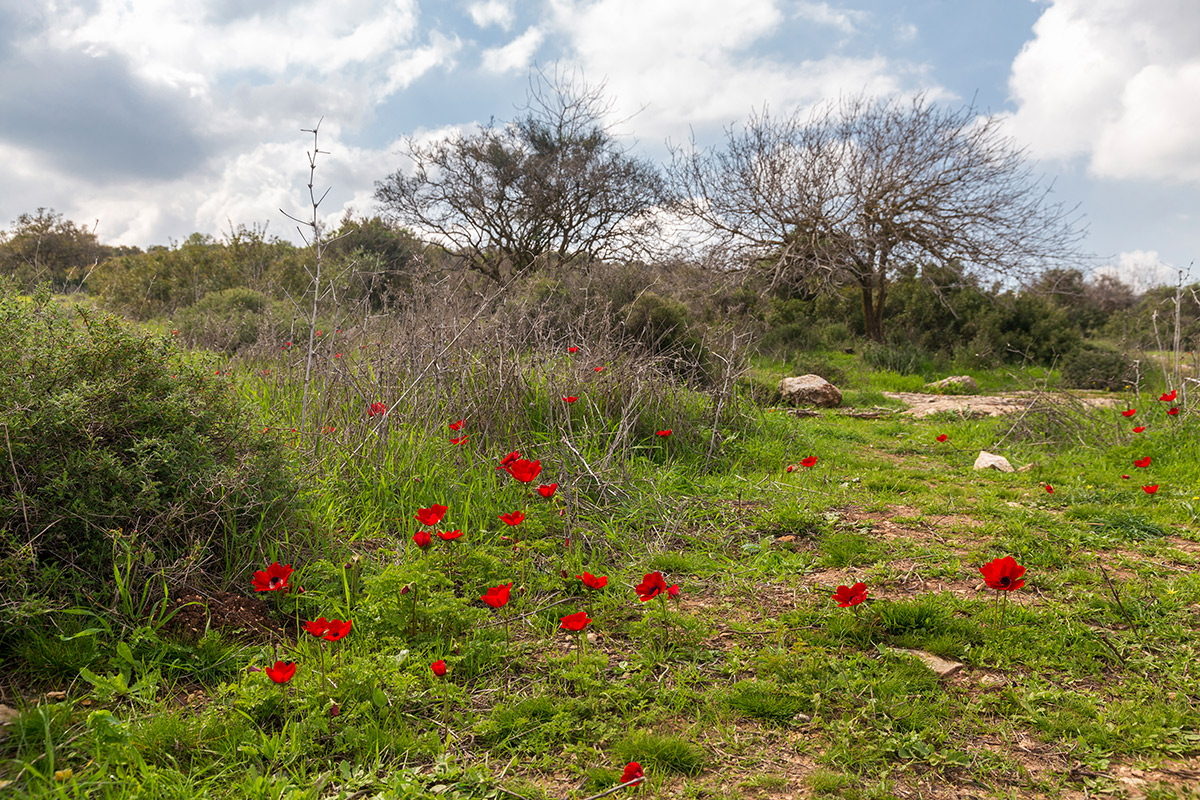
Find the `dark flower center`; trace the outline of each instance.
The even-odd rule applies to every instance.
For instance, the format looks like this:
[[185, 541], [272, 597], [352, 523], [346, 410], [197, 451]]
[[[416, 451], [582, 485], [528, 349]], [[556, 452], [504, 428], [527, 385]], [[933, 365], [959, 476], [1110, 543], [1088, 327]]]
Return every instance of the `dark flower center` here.
[[1005, 588], [1011, 585], [1012, 581], [1011, 577], [1007, 576], [1002, 576], [999, 581], [1001, 588]]
[[269, 584], [271, 588], [276, 588], [280, 583], [282, 579], [278, 577], [272, 577]]

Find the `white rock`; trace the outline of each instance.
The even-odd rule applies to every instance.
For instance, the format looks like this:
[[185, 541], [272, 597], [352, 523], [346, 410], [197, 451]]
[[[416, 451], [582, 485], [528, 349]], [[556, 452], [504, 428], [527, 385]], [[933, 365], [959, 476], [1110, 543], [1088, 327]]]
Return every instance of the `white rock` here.
[[974, 470], [982, 470], [990, 468], [1003, 472], [1015, 472], [1014, 468], [1006, 458], [986, 451], [981, 451], [978, 456], [974, 464]]

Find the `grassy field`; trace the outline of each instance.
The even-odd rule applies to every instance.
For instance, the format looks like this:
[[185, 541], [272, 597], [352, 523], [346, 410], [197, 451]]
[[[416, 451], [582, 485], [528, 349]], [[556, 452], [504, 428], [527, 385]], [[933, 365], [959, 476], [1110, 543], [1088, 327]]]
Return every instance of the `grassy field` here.
[[[216, 571], [159, 571], [153, 579], [119, 586], [109, 611], [81, 606], [45, 614], [10, 651], [0, 735], [0, 794], [13, 797], [346, 798], [585, 798], [617, 786], [628, 761], [641, 764], [646, 781], [615, 796], [706, 798], [1194, 797], [1200, 778], [1200, 697], [1197, 686], [1200, 591], [1200, 432], [1193, 403], [1127, 395], [1132, 417], [1050, 393], [1021, 416], [981, 419], [952, 413], [918, 420], [902, 415], [880, 390], [919, 388], [911, 377], [872, 371], [843, 353], [821, 356], [845, 376], [847, 407], [804, 417], [763, 403], [779, 375], [797, 366], [762, 362], [743, 375], [731, 359], [702, 389], [687, 388], [669, 360], [632, 356], [614, 343], [461, 343], [447, 331], [430, 331], [420, 342], [330, 341], [303, 397], [305, 362], [289, 349], [217, 366], [208, 377], [258, 407], [300, 481], [302, 513], [292, 529], [256, 531], [257, 547], [232, 548]], [[990, 590], [979, 568], [1008, 555], [1025, 568], [1024, 585], [1010, 593]], [[978, 375], [987, 392], [1041, 385], [1043, 372]], [[255, 574], [275, 562], [290, 567], [283, 590], [255, 591]], [[973, 471], [980, 449], [1006, 455], [1017, 472]], [[862, 581], [866, 601], [841, 608], [831, 595]], [[481, 598], [511, 582], [507, 603], [494, 609]], [[673, 590], [641, 600], [656, 571]], [[589, 621], [579, 633], [564, 630], [562, 619], [582, 611]], [[352, 621], [348, 635], [312, 625], [317, 620]], [[507, 470], [500, 463], [513, 451], [537, 463]], [[953, 663], [944, 676], [925, 665], [928, 655]], [[294, 676], [277, 683], [276, 662], [295, 663]], [[596, 590], [576, 576], [606, 577]]]

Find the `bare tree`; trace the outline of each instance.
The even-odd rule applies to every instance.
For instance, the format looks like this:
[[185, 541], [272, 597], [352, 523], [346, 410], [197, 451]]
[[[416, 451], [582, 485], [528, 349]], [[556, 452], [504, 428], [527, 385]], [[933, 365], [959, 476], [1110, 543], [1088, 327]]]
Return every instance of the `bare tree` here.
[[423, 144], [407, 137], [400, 153], [412, 161], [412, 172], [401, 170], [376, 184], [375, 196], [385, 215], [465, 257], [470, 267], [500, 283], [509, 274], [534, 265], [541, 256], [591, 260], [638, 257], [657, 229], [656, 209], [663, 189], [656, 167], [629, 155], [604, 121], [609, 109], [601, 90], [573, 77], [538, 73], [531, 80], [528, 106], [520, 119], [504, 123], [490, 123], [477, 131]]
[[772, 289], [807, 290], [852, 285], [860, 288], [865, 331], [872, 340], [883, 340], [883, 311], [892, 270], [907, 263], [961, 264], [1021, 282], [1046, 265], [1059, 264], [1077, 255], [1081, 234], [1074, 211], [1049, 201], [1050, 188], [1034, 178], [1024, 151], [1003, 134], [1001, 118], [979, 115], [972, 106], [945, 110], [920, 95], [910, 100], [858, 97], [821, 106], [809, 114], [773, 119], [766, 110], [752, 115], [744, 127], [728, 129], [725, 149], [704, 151], [694, 145], [675, 149], [668, 176], [682, 213], [701, 222], [711, 235], [710, 243], [729, 266], [765, 269]]

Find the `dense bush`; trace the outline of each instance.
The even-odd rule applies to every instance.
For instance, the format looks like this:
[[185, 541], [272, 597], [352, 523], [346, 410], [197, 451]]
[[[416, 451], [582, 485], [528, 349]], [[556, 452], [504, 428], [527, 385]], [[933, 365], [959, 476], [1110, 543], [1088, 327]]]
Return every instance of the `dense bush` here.
[[[113, 557], [118, 546], [138, 555], [137, 562], [159, 569], [172, 564], [198, 566], [247, 546], [253, 533], [282, 519], [294, 489], [276, 444], [260, 433], [262, 426], [230, 390], [229, 378], [180, 353], [168, 337], [148, 335], [113, 317], [60, 307], [44, 296], [31, 301], [0, 288], [0, 418], [5, 440], [5, 468], [0, 475], [0, 596], [88, 594], [113, 574]], [[54, 586], [47, 574], [70, 575]]]
[[[174, 326], [182, 340], [190, 345], [230, 353], [255, 344], [264, 334], [275, 342], [307, 336], [308, 320], [292, 322], [297, 315], [290, 303], [271, 300], [261, 292], [245, 288], [232, 288], [207, 295], [194, 305], [181, 309], [174, 319]], [[303, 329], [302, 336], [296, 332], [296, 323]]]
[[1135, 372], [1133, 364], [1125, 355], [1113, 349], [1101, 345], [1088, 343], [1074, 351], [1063, 360], [1061, 371], [1063, 382], [1068, 388], [1085, 389], [1102, 389], [1114, 391], [1126, 388], [1134, 382]]

